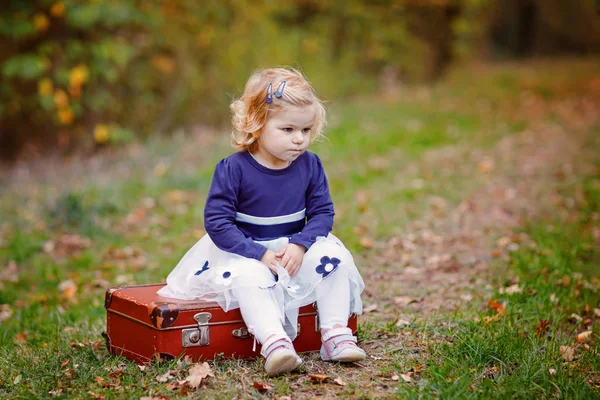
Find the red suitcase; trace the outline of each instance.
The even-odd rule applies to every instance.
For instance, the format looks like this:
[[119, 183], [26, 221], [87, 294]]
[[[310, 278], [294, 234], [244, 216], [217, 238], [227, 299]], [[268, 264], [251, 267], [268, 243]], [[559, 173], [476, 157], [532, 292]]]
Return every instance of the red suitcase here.
[[[155, 294], [164, 284], [115, 287], [107, 290], [105, 298], [105, 307], [107, 311], [107, 332], [106, 339], [109, 352], [142, 363], [158, 358], [171, 359], [184, 354], [191, 356], [193, 360], [209, 360], [220, 354], [226, 357], [251, 358], [260, 355], [260, 343], [253, 352], [253, 338], [248, 332], [238, 308], [225, 313], [218, 304], [213, 302], [176, 300]], [[321, 345], [317, 314], [314, 304], [300, 308], [298, 322], [298, 335], [294, 342], [294, 346], [297, 352], [319, 351]], [[357, 328], [357, 317], [353, 314], [349, 320], [349, 326], [355, 333]]]

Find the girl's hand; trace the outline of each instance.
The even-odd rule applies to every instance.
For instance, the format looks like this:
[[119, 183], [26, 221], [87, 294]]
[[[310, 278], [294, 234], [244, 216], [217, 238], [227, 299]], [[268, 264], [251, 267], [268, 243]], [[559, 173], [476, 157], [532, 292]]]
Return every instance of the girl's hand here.
[[267, 250], [263, 255], [261, 259], [261, 262], [267, 266], [276, 276], [277, 274], [277, 265], [279, 261], [280, 263], [280, 257], [277, 257], [276, 253], [271, 250], [267, 249]]
[[275, 256], [281, 258], [280, 265], [287, 270], [290, 276], [294, 276], [298, 271], [302, 265], [303, 257], [306, 251], [306, 248], [300, 245], [289, 243], [279, 252]]

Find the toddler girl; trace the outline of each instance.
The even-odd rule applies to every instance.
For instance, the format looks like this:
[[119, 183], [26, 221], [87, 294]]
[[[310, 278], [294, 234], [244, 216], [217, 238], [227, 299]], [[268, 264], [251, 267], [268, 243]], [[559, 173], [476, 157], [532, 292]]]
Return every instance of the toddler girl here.
[[323, 360], [347, 362], [365, 359], [365, 352], [356, 345], [356, 339], [346, 324], [351, 313], [362, 314], [362, 304], [360, 297], [364, 284], [351, 255], [338, 238], [331, 234], [334, 212], [327, 181], [320, 159], [306, 149], [321, 135], [325, 120], [325, 111], [311, 86], [299, 71], [289, 68], [265, 69], [253, 74], [247, 82], [243, 96], [232, 103], [234, 132], [231, 141], [238, 152], [220, 161], [216, 167], [204, 212], [206, 235], [185, 255], [167, 278], [167, 285], [157, 293], [162, 296], [184, 299], [202, 299], [218, 302], [225, 311], [238, 307], [249, 330], [262, 345], [266, 372], [270, 376], [293, 370], [302, 363], [291, 342], [297, 335], [298, 308], [316, 301], [322, 337], [321, 356]]

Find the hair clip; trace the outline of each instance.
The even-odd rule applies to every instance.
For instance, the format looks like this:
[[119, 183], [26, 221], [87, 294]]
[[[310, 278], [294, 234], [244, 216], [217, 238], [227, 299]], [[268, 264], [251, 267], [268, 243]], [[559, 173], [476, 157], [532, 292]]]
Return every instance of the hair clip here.
[[276, 91], [275, 95], [277, 98], [281, 98], [283, 95], [284, 90], [286, 85], [286, 80], [283, 80], [278, 87]]
[[267, 88], [266, 95], [266, 103], [272, 103], [273, 99], [272, 84], [271, 82]]

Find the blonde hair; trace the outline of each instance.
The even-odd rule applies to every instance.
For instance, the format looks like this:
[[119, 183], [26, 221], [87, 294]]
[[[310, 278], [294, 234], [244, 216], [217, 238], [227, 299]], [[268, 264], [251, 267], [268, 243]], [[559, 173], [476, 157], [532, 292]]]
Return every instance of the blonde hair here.
[[[230, 106], [233, 113], [232, 122], [234, 128], [231, 139], [232, 146], [240, 151], [246, 150], [254, 151], [258, 145], [257, 140], [271, 113], [279, 111], [287, 104], [298, 106], [314, 105], [315, 111], [315, 117], [310, 137], [312, 143], [320, 137], [326, 122], [326, 113], [321, 100], [316, 95], [314, 89], [300, 71], [290, 67], [259, 70], [250, 76], [246, 84], [244, 92], [241, 98], [233, 101]], [[276, 90], [284, 79], [286, 82], [282, 97], [278, 98], [274, 95]], [[266, 97], [269, 84], [272, 84], [273, 94], [271, 103], [266, 103]]]

